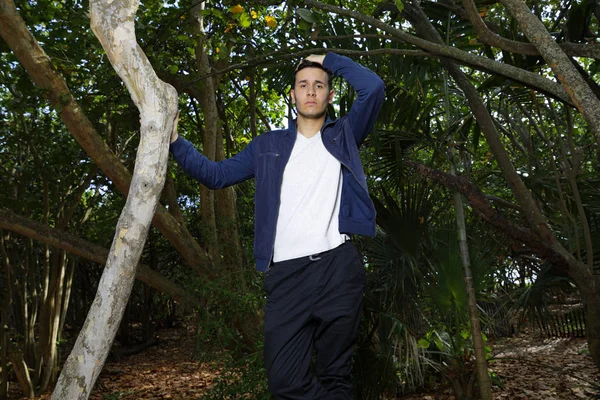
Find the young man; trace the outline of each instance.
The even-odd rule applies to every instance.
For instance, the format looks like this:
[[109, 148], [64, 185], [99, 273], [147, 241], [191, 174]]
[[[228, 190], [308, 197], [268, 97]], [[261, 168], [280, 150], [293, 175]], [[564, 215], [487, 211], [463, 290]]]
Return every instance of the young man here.
[[[256, 138], [234, 157], [217, 163], [209, 160], [194, 149], [191, 143], [177, 136], [176, 127], [171, 139], [171, 153], [186, 172], [208, 187], [221, 188], [252, 178], [256, 180], [254, 253], [258, 270], [269, 273], [263, 284], [268, 297], [265, 312], [265, 361], [269, 389], [276, 399], [353, 399], [351, 377], [351, 358], [358, 331], [366, 275], [360, 256], [349, 240], [348, 234], [375, 235], [375, 211], [369, 195], [358, 149], [376, 121], [384, 96], [384, 84], [377, 75], [346, 57], [330, 53], [325, 56], [311, 55], [300, 63], [295, 72], [291, 98], [297, 109], [297, 119], [290, 122], [288, 129], [266, 132]], [[330, 120], [326, 114], [327, 107], [333, 100], [334, 93], [331, 87], [332, 74], [342, 77], [356, 90], [357, 96], [349, 113], [338, 120]], [[314, 374], [310, 370], [313, 347], [317, 352]]]

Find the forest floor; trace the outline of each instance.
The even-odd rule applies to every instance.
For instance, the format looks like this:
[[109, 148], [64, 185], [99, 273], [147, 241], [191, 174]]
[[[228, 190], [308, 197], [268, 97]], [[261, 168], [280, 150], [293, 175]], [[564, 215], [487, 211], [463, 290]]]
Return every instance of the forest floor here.
[[[491, 344], [495, 358], [490, 367], [502, 381], [503, 387], [493, 386], [494, 399], [537, 400], [572, 399], [600, 399], [600, 372], [594, 365], [588, 352], [585, 340], [580, 338], [542, 338], [532, 335], [520, 334]], [[159, 330], [157, 344], [139, 354], [108, 361], [99, 378], [91, 398], [97, 400], [180, 399], [198, 399], [218, 378], [220, 371], [212, 364], [200, 363], [192, 359], [193, 343], [188, 332], [181, 330]], [[450, 400], [454, 398], [448, 388], [440, 388], [434, 392], [400, 397], [404, 400]], [[11, 400], [20, 398], [13, 390], [19, 386], [13, 383]], [[38, 400], [49, 400], [49, 395], [34, 397]]]

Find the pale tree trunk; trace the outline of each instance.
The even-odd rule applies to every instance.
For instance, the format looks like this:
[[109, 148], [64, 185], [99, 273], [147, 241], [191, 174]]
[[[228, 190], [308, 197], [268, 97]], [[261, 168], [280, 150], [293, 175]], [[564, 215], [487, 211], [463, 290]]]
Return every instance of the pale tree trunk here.
[[42, 320], [47, 326], [48, 335], [45, 339], [43, 356], [45, 367], [40, 377], [39, 388], [39, 392], [44, 392], [47, 388], [50, 382], [55, 380], [58, 363], [57, 354], [58, 354], [57, 343], [59, 335], [60, 317], [62, 310], [63, 293], [66, 269], [68, 260], [66, 251], [59, 251], [57, 259], [54, 266], [53, 271], [49, 297], [46, 305], [47, 309], [47, 318]]
[[164, 183], [168, 156], [168, 143], [177, 109], [177, 94], [174, 88], [159, 80], [146, 57], [136, 42], [134, 20], [138, 7], [138, 1], [117, 0], [112, 2], [90, 1], [91, 27], [101, 43], [111, 63], [126, 85], [141, 114], [141, 135], [132, 182], [125, 206], [119, 219], [107, 262], [95, 299], [73, 349], [65, 364], [51, 399], [87, 399], [104, 364], [124, 312], [134, 281], [136, 269]]
[[576, 107], [588, 123], [589, 127], [596, 137], [598, 144], [600, 144], [600, 101], [567, 56], [536, 15], [534, 15], [523, 0], [500, 0], [518, 22], [522, 31], [532, 44], [536, 47], [540, 54], [551, 68], [559, 81], [563, 86]]
[[[50, 59], [27, 28], [21, 17], [17, 11], [13, 0], [0, 0], [0, 34], [29, 75], [33, 83], [45, 90], [52, 105], [56, 110], [60, 109], [59, 115], [71, 134], [91, 158], [114, 184], [122, 194], [127, 195], [131, 184], [131, 175], [120, 161], [98, 134], [71, 93], [64, 79], [54, 68]], [[212, 274], [212, 267], [210, 257], [202, 250], [197, 242], [183, 224], [179, 223], [165, 208], [159, 205], [154, 216], [153, 223], [185, 259], [187, 264], [199, 273]]]

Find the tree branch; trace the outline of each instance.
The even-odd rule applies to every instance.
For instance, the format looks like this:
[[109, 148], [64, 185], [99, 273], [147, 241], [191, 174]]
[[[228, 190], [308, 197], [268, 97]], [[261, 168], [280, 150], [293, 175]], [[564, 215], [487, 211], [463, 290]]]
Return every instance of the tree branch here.
[[596, 137], [598, 144], [600, 144], [600, 101], [573, 65], [569, 58], [551, 36], [541, 21], [531, 11], [523, 0], [500, 0], [518, 22], [521, 28], [527, 37], [536, 47], [565, 89], [573, 103], [588, 123], [589, 127]]
[[[536, 46], [530, 43], [523, 42], [507, 39], [497, 34], [489, 29], [481, 17], [477, 8], [473, 0], [463, 0], [464, 9], [468, 18], [473, 25], [476, 31], [480, 37], [483, 43], [497, 47], [503, 50], [518, 54], [538, 56], [541, 55]], [[558, 45], [570, 56], [593, 58], [594, 59], [600, 59], [600, 45], [596, 44], [563, 43]]]
[[474, 184], [464, 177], [454, 176], [431, 168], [419, 163], [405, 159], [404, 163], [412, 168], [421, 175], [434, 181], [442, 185], [452, 191], [458, 191], [466, 198], [475, 213], [499, 231], [508, 236], [528, 246], [532, 252], [544, 259], [556, 265], [561, 266], [566, 268], [566, 262], [563, 256], [554, 250], [551, 244], [529, 229], [515, 225], [514, 223], [503, 216], [496, 210], [493, 207], [485, 194]]
[[[64, 231], [57, 229], [16, 214], [9, 210], [0, 208], [0, 228], [16, 233], [47, 244], [56, 248], [64, 250], [70, 253], [103, 265], [105, 265], [109, 250]], [[161, 292], [166, 294], [185, 305], [195, 307], [200, 306], [203, 302], [188, 293], [180, 286], [174, 283], [158, 272], [143, 264], [139, 264], [136, 274], [136, 278]]]
[[315, 0], [304, 0], [305, 4], [330, 12], [349, 17], [369, 24], [407, 43], [412, 44], [437, 56], [449, 59], [483, 70], [499, 74], [534, 89], [550, 95], [568, 104], [572, 105], [572, 101], [566, 91], [560, 85], [549, 80], [539, 75], [511, 65], [501, 63], [486, 57], [481, 57], [458, 49], [453, 47], [437, 43], [411, 35], [401, 30], [392, 27], [374, 18], [362, 14], [358, 12], [337, 7], [321, 3]]

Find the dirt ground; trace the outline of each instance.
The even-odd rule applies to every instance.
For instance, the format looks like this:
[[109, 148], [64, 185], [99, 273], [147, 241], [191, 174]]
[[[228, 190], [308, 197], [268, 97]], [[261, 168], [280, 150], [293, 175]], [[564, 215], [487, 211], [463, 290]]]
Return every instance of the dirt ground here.
[[[580, 338], [558, 339], [547, 339], [534, 336], [521, 335], [491, 343], [495, 359], [490, 365], [490, 369], [496, 373], [503, 383], [503, 388], [497, 386], [493, 387], [494, 399], [527, 400], [587, 399], [600, 399], [600, 372], [594, 365], [587, 351], [585, 340]], [[158, 343], [139, 354], [109, 361], [105, 367], [90, 398], [96, 400], [182, 399], [198, 399], [220, 373], [213, 365], [199, 363], [191, 359], [191, 339], [183, 330], [160, 331]], [[403, 400], [449, 400], [454, 399], [449, 390], [441, 388], [437, 392], [402, 397]], [[18, 386], [13, 384], [10, 399], [19, 399]], [[49, 400], [49, 394], [34, 398], [38, 400]]]

